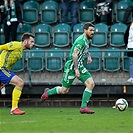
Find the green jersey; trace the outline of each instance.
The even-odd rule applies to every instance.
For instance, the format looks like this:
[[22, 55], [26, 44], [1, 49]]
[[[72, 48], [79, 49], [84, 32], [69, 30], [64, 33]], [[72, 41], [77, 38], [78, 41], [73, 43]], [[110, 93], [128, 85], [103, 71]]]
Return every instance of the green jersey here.
[[79, 36], [75, 41], [71, 49], [69, 58], [68, 59], [65, 65], [68, 69], [69, 66], [70, 69], [74, 69], [74, 66], [73, 59], [72, 55], [74, 51], [74, 49], [78, 49], [79, 53], [78, 58], [78, 67], [83, 66], [83, 62], [85, 57], [88, 52], [90, 41], [91, 40], [87, 40], [85, 36], [83, 35], [85, 34], [83, 34]]
[[79, 36], [75, 41], [71, 49], [69, 58], [68, 59], [66, 63], [64, 68], [64, 72], [62, 80], [62, 86], [67, 87], [65, 88], [70, 88], [71, 85], [76, 77], [75, 74], [73, 59], [72, 55], [74, 51], [74, 49], [78, 49], [79, 50], [78, 59], [78, 66], [80, 74], [80, 77], [78, 79], [82, 82], [84, 83], [87, 79], [91, 77], [91, 75], [88, 71], [84, 66], [83, 64], [84, 58], [88, 52], [89, 44], [90, 44], [90, 40], [87, 40], [85, 36], [83, 35], [85, 34], [83, 34]]

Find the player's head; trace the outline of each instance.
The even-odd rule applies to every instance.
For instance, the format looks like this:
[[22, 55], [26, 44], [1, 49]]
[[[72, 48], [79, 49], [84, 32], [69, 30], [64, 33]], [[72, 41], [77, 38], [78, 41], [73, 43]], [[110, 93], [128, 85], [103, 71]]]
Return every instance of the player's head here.
[[34, 45], [34, 40], [35, 36], [33, 34], [29, 33], [24, 33], [22, 36], [21, 40], [22, 40], [23, 45], [23, 49], [31, 49]]
[[83, 27], [84, 31], [84, 33], [87, 39], [92, 39], [92, 38], [94, 34], [94, 25], [91, 23], [85, 23]]

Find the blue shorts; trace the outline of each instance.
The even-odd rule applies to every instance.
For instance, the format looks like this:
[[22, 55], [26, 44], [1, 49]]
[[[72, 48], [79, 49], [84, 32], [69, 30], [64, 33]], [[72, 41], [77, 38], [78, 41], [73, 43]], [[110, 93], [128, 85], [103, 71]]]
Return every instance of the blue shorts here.
[[0, 68], [0, 82], [5, 84], [9, 84], [11, 79], [12, 79], [13, 76], [14, 78], [15, 74], [12, 72], [11, 72], [6, 69], [2, 68], [1, 70]]

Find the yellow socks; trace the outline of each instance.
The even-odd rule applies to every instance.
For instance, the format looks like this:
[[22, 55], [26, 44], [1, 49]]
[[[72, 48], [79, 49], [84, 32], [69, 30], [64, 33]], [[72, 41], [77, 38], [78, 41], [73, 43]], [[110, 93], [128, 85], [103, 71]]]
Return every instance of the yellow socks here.
[[22, 88], [18, 87], [15, 87], [12, 93], [12, 109], [18, 108], [18, 102], [20, 98], [22, 92]]

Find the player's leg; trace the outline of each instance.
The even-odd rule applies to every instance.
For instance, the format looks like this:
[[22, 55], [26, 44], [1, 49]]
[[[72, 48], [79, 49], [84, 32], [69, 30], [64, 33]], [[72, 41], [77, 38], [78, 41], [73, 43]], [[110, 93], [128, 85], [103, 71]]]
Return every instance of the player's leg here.
[[90, 73], [88, 72], [86, 68], [82, 67], [80, 70], [80, 75], [79, 80], [80, 80], [84, 83], [86, 87], [83, 93], [81, 106], [80, 111], [82, 113], [92, 114], [95, 112], [91, 110], [87, 107], [87, 105], [92, 95], [92, 91], [95, 85], [94, 86], [94, 82], [92, 78]]
[[14, 114], [24, 114], [25, 112], [18, 110], [18, 102], [20, 98], [23, 86], [24, 86], [24, 83], [22, 79], [17, 76], [12, 72], [9, 71], [5, 69], [1, 69], [3, 70], [0, 70], [0, 78], [2, 83], [5, 84], [10, 84], [15, 85], [15, 87], [12, 93], [12, 108], [11, 113], [12, 113], [14, 109], [17, 113]]
[[66, 94], [69, 90], [69, 88], [66, 88], [62, 86], [63, 87], [59, 86], [57, 86], [55, 87], [50, 89], [48, 88], [45, 89], [43, 95], [41, 97], [41, 101], [43, 101], [47, 99], [49, 99], [47, 98], [51, 95], [62, 94]]
[[47, 98], [51, 95], [62, 94], [66, 94], [68, 92], [71, 85], [75, 78], [75, 74], [74, 71], [70, 71], [69, 69], [65, 69], [64, 74], [62, 80], [62, 87], [58, 86], [55, 87], [51, 89], [47, 88], [45, 90], [42, 96], [41, 97], [42, 102], [43, 101], [47, 99], [49, 99]]
[[67, 23], [67, 19], [69, 7], [67, 2], [61, 2], [61, 7], [60, 5], [61, 9], [61, 22], [63, 23]]
[[85, 108], [87, 105], [87, 104], [89, 101], [92, 95], [92, 91], [94, 87], [94, 82], [92, 78], [91, 77], [87, 79], [84, 84], [85, 84], [86, 87], [83, 93], [82, 101], [81, 108]]
[[22, 91], [24, 85], [24, 81], [19, 77], [16, 75], [15, 76], [14, 75], [12, 79], [11, 79], [9, 84], [15, 85], [15, 86], [12, 93], [12, 107], [11, 114], [23, 114], [26, 112], [18, 110], [18, 102], [19, 102]]
[[78, 2], [74, 1], [71, 1], [70, 4], [70, 8], [72, 21], [72, 29], [74, 26], [75, 25], [78, 23], [78, 12], [79, 6]]

